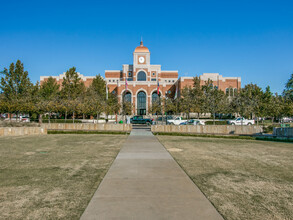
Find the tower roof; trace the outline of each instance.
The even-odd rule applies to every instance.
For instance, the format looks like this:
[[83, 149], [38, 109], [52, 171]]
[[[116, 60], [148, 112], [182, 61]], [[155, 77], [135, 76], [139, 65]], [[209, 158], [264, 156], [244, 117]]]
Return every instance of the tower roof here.
[[140, 46], [136, 47], [136, 48], [134, 52], [148, 52], [149, 54], [149, 49], [143, 45], [143, 41], [141, 41], [140, 44]]

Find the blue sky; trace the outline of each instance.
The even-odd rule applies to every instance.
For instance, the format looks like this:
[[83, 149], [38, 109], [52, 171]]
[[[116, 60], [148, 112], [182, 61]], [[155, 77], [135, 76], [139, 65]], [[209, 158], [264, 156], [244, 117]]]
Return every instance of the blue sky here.
[[73, 66], [84, 75], [104, 74], [105, 69], [121, 69], [121, 64], [132, 64], [132, 52], [139, 44], [141, 35], [145, 44], [151, 51], [151, 64], [161, 64], [163, 70], [178, 70], [180, 76], [195, 76], [204, 73], [217, 72], [225, 76], [240, 76], [242, 80], [242, 86], [250, 82], [255, 83], [264, 88], [269, 84], [272, 91], [280, 93], [293, 70], [293, 1], [250, 1], [214, 1], [210, 0], [192, 1], [138, 1], [87, 1], [64, 1], [60, 0], [40, 1], [14, 1], [0, 0], [0, 70], [19, 59], [23, 62], [33, 82], [37, 81], [41, 75], [58, 75]]

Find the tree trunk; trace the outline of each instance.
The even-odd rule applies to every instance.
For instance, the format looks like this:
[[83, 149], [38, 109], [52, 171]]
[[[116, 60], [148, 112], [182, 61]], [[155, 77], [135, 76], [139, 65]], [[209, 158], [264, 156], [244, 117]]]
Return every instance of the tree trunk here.
[[257, 127], [259, 124], [259, 117], [257, 117]]
[[67, 109], [65, 112], [65, 122], [66, 124], [67, 116]]
[[48, 119], [49, 125], [50, 123], [50, 114], [49, 112]]
[[73, 110], [73, 117], [72, 115], [73, 121], [74, 124], [75, 113]]
[[39, 123], [42, 124], [42, 114], [39, 114]]
[[85, 114], [83, 112], [83, 119], [85, 119]]
[[213, 125], [215, 125], [215, 113], [213, 113]]

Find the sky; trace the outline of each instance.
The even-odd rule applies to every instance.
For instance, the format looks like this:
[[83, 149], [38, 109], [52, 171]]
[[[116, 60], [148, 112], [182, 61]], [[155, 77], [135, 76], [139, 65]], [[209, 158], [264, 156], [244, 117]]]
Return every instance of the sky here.
[[0, 71], [19, 59], [23, 62], [25, 70], [29, 71], [29, 76], [33, 82], [40, 80], [40, 76], [59, 75], [74, 66], [82, 74], [87, 76], [104, 75], [104, 70], [120, 70], [123, 64], [132, 64], [133, 60], [132, 53], [142, 37], [144, 45], [148, 47], [151, 53], [151, 64], [162, 64], [162, 70], [179, 70], [179, 76], [197, 76], [203, 73], [219, 73], [225, 77], [242, 77], [242, 87], [249, 83], [254, 83], [263, 88], [270, 86], [272, 92], [282, 93], [285, 84], [293, 72], [293, 0], [281, 1], [245, 0], [231, 1], [221, 0], [167, 1], [163, 0], [133, 1], [91, 1], [87, 0], [79, 1], [74, 0], [68, 1], [59, 0], [41, 1], [28, 0], [24, 1], [0, 0]]

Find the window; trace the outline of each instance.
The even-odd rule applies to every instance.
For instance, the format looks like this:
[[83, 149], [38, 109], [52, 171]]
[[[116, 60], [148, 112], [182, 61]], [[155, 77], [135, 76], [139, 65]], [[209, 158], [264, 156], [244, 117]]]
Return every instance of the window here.
[[156, 78], [152, 78], [151, 81], [156, 81]]
[[167, 81], [170, 83], [171, 81], [172, 80]]
[[108, 81], [111, 82], [111, 80]]
[[229, 95], [232, 96], [233, 96], [233, 88], [228, 89], [230, 90]]
[[146, 76], [145, 72], [141, 71], [140, 71], [137, 76], [137, 81], [146, 81]]
[[173, 84], [175, 81], [176, 80], [172, 80]]
[[229, 88], [226, 88], [226, 95], [230, 96], [229, 95]]
[[128, 72], [128, 76], [131, 77], [131, 72]]
[[157, 104], [155, 103], [160, 104], [160, 98], [158, 94], [157, 95], [157, 91], [155, 92], [153, 92], [152, 95], [152, 105]]
[[131, 94], [132, 93], [128, 92], [125, 94], [124, 92], [123, 101], [126, 102], [130, 102], [131, 104]]
[[155, 76], [155, 72], [153, 72], [152, 75]]

